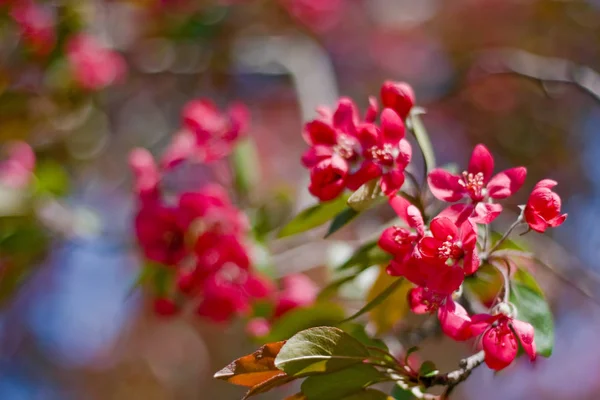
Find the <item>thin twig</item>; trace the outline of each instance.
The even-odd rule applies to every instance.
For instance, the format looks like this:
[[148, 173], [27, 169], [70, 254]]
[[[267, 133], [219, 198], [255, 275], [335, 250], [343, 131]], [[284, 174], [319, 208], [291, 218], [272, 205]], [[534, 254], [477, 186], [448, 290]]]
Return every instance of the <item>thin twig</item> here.
[[509, 228], [506, 232], [491, 248], [486, 254], [486, 260], [488, 256], [492, 255], [495, 250], [498, 249], [501, 244], [508, 238], [514, 229], [522, 223], [522, 216], [519, 216], [519, 217]]

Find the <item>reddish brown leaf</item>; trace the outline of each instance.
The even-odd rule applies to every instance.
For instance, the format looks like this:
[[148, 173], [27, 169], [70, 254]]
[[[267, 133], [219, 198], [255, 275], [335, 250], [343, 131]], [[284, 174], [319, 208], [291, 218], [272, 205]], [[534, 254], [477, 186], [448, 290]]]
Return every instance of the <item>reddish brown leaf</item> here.
[[232, 362], [232, 363], [215, 374], [214, 377], [234, 384], [253, 388], [257, 386], [265, 384], [266, 382], [285, 373], [279, 369], [275, 367], [274, 361], [285, 341], [270, 343], [265, 345], [255, 352], [240, 358]]
[[252, 396], [262, 393], [266, 392], [272, 389], [283, 385], [295, 379], [295, 377], [289, 377], [285, 372], [281, 371], [281, 373], [251, 388], [241, 400], [245, 400]]

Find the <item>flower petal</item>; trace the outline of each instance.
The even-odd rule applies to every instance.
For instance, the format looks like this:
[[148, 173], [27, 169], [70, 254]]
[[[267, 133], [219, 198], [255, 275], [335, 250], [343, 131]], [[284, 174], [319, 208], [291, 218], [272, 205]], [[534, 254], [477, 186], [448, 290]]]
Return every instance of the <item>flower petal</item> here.
[[403, 170], [392, 170], [382, 176], [381, 183], [381, 188], [383, 192], [386, 196], [392, 196], [396, 194], [398, 190], [400, 190], [405, 180]]
[[509, 197], [520, 189], [525, 180], [527, 170], [523, 167], [517, 167], [506, 170], [495, 175], [489, 182], [487, 186], [489, 197], [496, 199], [501, 199]]
[[426, 314], [430, 312], [429, 306], [424, 303], [424, 288], [418, 287], [410, 290], [408, 294], [408, 301], [411, 311], [417, 314]]
[[477, 223], [484, 224], [488, 224], [495, 220], [501, 213], [503, 209], [502, 205], [497, 203], [485, 203], [479, 202], [475, 207], [475, 211], [472, 220]]
[[474, 149], [469, 163], [468, 172], [474, 174], [474, 175], [481, 172], [483, 174], [484, 182], [487, 182], [490, 178], [493, 172], [494, 168], [494, 161], [493, 157], [487, 148], [487, 147], [481, 144], [477, 144]]
[[485, 332], [482, 339], [482, 344], [485, 355], [485, 362], [489, 368], [496, 370], [501, 370], [511, 364], [516, 357], [518, 348], [515, 336], [510, 330], [504, 330], [499, 327], [492, 327]]
[[534, 340], [534, 330], [533, 326], [526, 322], [521, 321], [517, 320], [512, 320], [511, 324], [525, 352], [529, 357], [532, 362], [536, 359], [536, 346]]
[[398, 114], [393, 110], [389, 108], [385, 108], [381, 114], [381, 126], [383, 138], [384, 143], [397, 144], [400, 140], [404, 138], [405, 134], [405, 128], [404, 123]]
[[369, 123], [373, 123], [375, 120], [377, 116], [378, 110], [378, 103], [376, 97], [370, 95], [369, 100], [369, 105], [366, 112], [365, 117], [365, 122]]
[[466, 310], [459, 304], [448, 298], [443, 306], [438, 309], [438, 316], [442, 330], [446, 335], [455, 340], [460, 341], [468, 340], [471, 336], [470, 331], [470, 325], [471, 321]]
[[478, 269], [481, 263], [476, 250], [470, 252], [466, 252], [463, 262], [463, 269], [465, 275], [471, 275], [475, 273]]
[[337, 108], [333, 116], [333, 123], [334, 127], [346, 133], [355, 134], [356, 130], [356, 126], [358, 122], [358, 115], [356, 106], [351, 98], [343, 97], [338, 102]]
[[305, 126], [304, 135], [306, 142], [310, 145], [314, 145], [319, 144], [332, 146], [336, 144], [336, 134], [335, 129], [325, 122], [321, 120], [314, 120], [309, 122]]
[[469, 218], [473, 214], [474, 208], [473, 204], [465, 203], [458, 203], [452, 205], [441, 211], [438, 215], [438, 217], [444, 217], [449, 219], [454, 222], [457, 226], [460, 225]]
[[456, 225], [450, 219], [443, 217], [436, 217], [431, 221], [430, 228], [433, 235], [436, 239], [442, 241], [446, 241], [448, 236], [451, 236], [455, 241], [459, 237], [458, 233], [458, 229]]
[[428, 176], [428, 184], [433, 195], [440, 200], [451, 202], [459, 201], [465, 193], [464, 188], [459, 183], [459, 177], [443, 169], [438, 168], [430, 172]]
[[362, 185], [368, 182], [381, 176], [382, 172], [381, 168], [376, 164], [369, 160], [363, 162], [360, 168], [356, 172], [352, 173], [347, 176], [346, 183], [347, 187], [351, 190], [355, 190], [359, 189]]

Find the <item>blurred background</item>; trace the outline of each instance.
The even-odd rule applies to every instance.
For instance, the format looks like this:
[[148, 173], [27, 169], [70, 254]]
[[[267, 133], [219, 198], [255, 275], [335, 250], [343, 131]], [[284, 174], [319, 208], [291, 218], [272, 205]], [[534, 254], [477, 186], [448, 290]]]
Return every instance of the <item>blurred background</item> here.
[[[527, 188], [544, 178], [555, 179], [569, 217], [551, 241], [537, 236], [532, 244], [553, 260], [558, 272], [540, 271], [556, 314], [556, 354], [533, 365], [522, 361], [497, 375], [481, 367], [454, 397], [468, 399], [597, 399], [600, 395], [600, 349], [597, 345], [600, 305], [564, 282], [564, 277], [597, 293], [594, 277], [600, 268], [600, 95], [600, 0], [227, 0], [36, 0], [34, 11], [14, 6], [20, 1], [0, 0], [0, 141], [25, 140], [34, 148], [38, 159], [37, 174], [44, 200], [35, 210], [49, 234], [41, 235], [39, 227], [30, 227], [0, 250], [24, 256], [17, 261], [0, 258], [0, 400], [111, 399], [238, 399], [245, 390], [212, 379], [212, 374], [235, 358], [252, 351], [257, 346], [245, 337], [242, 322], [223, 327], [195, 318], [160, 319], [151, 312], [145, 294], [130, 290], [140, 267], [132, 229], [134, 198], [127, 162], [129, 150], [140, 145], [159, 155], [179, 128], [181, 107], [190, 100], [206, 96], [221, 106], [238, 99], [249, 106], [253, 120], [248, 135], [256, 141], [263, 175], [259, 189], [287, 187], [294, 196], [295, 211], [313, 203], [307, 189], [307, 173], [298, 160], [305, 147], [301, 136], [302, 122], [314, 117], [317, 105], [333, 105], [340, 94], [354, 98], [363, 110], [385, 79], [406, 81], [413, 86], [440, 164], [456, 162], [465, 167], [473, 145], [483, 143], [495, 153], [497, 170], [516, 165], [528, 166]], [[327, 265], [349, 254], [342, 240], [357, 240], [379, 229], [377, 215], [355, 222], [332, 240], [322, 241], [316, 233], [299, 251], [294, 242], [271, 243], [278, 275], [292, 271], [308, 271], [318, 284], [325, 284]], [[80, 32], [93, 36], [102, 48], [122, 54], [124, 66], [102, 58], [97, 65], [110, 76], [93, 87], [77, 84], [67, 70], [72, 48], [67, 39]], [[436, 342], [431, 356], [456, 366], [456, 355], [470, 350]], [[528, 189], [511, 199], [512, 210], [526, 201]], [[282, 399], [285, 389], [263, 399]], [[3, 194], [0, 203], [12, 200]]]

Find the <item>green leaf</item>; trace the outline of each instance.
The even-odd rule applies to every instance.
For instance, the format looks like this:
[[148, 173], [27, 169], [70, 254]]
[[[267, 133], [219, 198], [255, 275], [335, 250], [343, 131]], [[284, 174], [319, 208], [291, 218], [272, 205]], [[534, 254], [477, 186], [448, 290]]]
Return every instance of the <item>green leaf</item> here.
[[[409, 312], [408, 293], [413, 286], [408, 280], [402, 280], [399, 288], [391, 293], [379, 302], [377, 307], [373, 308], [369, 313], [369, 319], [375, 326], [377, 330], [377, 334], [381, 334], [390, 330]], [[381, 266], [378, 277], [369, 291], [367, 298], [367, 302], [372, 302], [388, 287], [396, 282], [399, 278], [391, 276], [386, 272], [386, 268]]]
[[399, 288], [403, 281], [403, 278], [395, 278], [393, 282], [377, 295], [372, 298], [366, 305], [357, 312], [342, 322], [347, 322], [353, 320], [366, 313], [370, 311], [374, 308], [380, 304]]
[[377, 240], [366, 243], [355, 251], [353, 255], [345, 262], [336, 269], [340, 270], [344, 270], [353, 268], [357, 269], [356, 273], [363, 271], [372, 266], [385, 264], [391, 260], [392, 256], [381, 249], [377, 244]]
[[325, 236], [327, 238], [340, 229], [353, 220], [357, 216], [358, 216], [360, 212], [355, 210], [352, 208], [347, 208], [336, 215], [332, 221]]
[[358, 364], [329, 374], [310, 376], [304, 381], [301, 386], [302, 393], [306, 396], [308, 400], [339, 400], [360, 392], [365, 388], [372, 385], [390, 379], [373, 366], [365, 364]]
[[275, 359], [275, 366], [291, 376], [306, 376], [321, 373], [328, 373], [340, 370], [356, 364], [361, 364], [369, 355], [368, 349], [357, 340], [340, 329], [332, 327], [316, 327], [299, 332], [287, 341]]
[[48, 194], [61, 197], [67, 195], [69, 188], [69, 177], [64, 167], [58, 162], [51, 160], [43, 160], [38, 163], [35, 172], [35, 189], [38, 194]]
[[[370, 337], [367, 333], [364, 326], [361, 324], [352, 322], [348, 322], [339, 326], [339, 327], [366, 346], [379, 349], [388, 352], [388, 348], [382, 340]], [[382, 353], [378, 352], [376, 353], [372, 353], [378, 356], [382, 356]]]
[[332, 217], [346, 208], [347, 196], [341, 196], [333, 201], [319, 203], [300, 212], [295, 218], [282, 228], [277, 237], [281, 238], [304, 232], [319, 226], [329, 221]]
[[392, 396], [394, 400], [411, 400], [415, 398], [412, 392], [397, 385], [395, 385], [392, 391]]
[[[503, 242], [498, 248], [497, 250], [505, 249], [514, 250], [525, 251], [525, 248], [520, 244], [514, 241], [513, 239], [508, 238], [503, 241]], [[493, 230], [490, 234], [490, 240], [492, 244], [496, 243], [497, 241], [501, 239], [503, 235]]]
[[423, 124], [419, 115], [423, 113], [424, 111], [415, 107], [411, 112], [409, 118], [412, 133], [413, 133], [423, 155], [426, 171], [429, 172], [435, 168], [436, 164], [434, 151], [428, 134]]
[[420, 367], [418, 372], [420, 377], [430, 377], [438, 373], [439, 371], [436, 366], [432, 361], [424, 361]]
[[236, 186], [241, 193], [248, 193], [249, 191], [257, 186], [260, 180], [260, 164], [255, 142], [250, 138], [246, 138], [237, 142], [231, 157], [233, 172], [234, 170], [235, 184]]
[[372, 389], [366, 389], [351, 395], [342, 399], [345, 400], [393, 400], [393, 398], [382, 392], [378, 390]]
[[548, 358], [552, 354], [554, 339], [553, 318], [549, 306], [543, 296], [537, 291], [519, 282], [512, 282], [511, 286], [510, 299], [511, 303], [516, 307], [518, 312], [517, 319], [530, 323], [535, 328], [535, 334], [534, 338], [538, 354]]
[[542, 297], [544, 297], [543, 291], [538, 284], [535, 279], [530, 273], [523, 269], [519, 267], [513, 276], [513, 280], [529, 288], [536, 293]]
[[371, 207], [374, 203], [381, 195], [381, 190], [379, 182], [379, 179], [374, 179], [364, 184], [349, 197], [347, 202], [350, 207], [358, 212], [363, 211]]
[[273, 341], [284, 340], [290, 337], [300, 331], [306, 329], [319, 326], [334, 325], [344, 318], [345, 314], [344, 309], [338, 304], [327, 302], [318, 302], [309, 307], [301, 307], [288, 312], [274, 322], [269, 333], [265, 339], [267, 341]]

